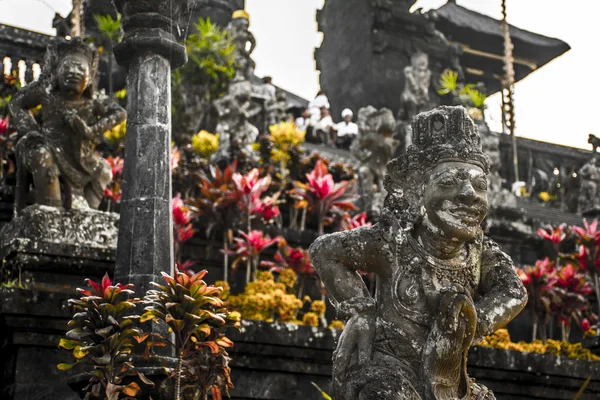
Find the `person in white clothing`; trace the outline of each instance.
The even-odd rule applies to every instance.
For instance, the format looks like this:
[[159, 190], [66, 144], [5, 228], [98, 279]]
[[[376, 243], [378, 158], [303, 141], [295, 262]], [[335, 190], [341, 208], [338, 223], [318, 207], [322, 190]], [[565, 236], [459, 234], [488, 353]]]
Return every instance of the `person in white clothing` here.
[[358, 125], [352, 121], [353, 117], [353, 111], [347, 108], [342, 111], [342, 119], [344, 120], [336, 125], [337, 133], [337, 138], [336, 143], [338, 147], [344, 148], [348, 148], [354, 139], [358, 134]]
[[320, 121], [322, 117], [321, 112], [321, 108], [324, 107], [328, 109], [330, 108], [330, 104], [326, 95], [323, 91], [319, 91], [317, 95], [314, 100], [309, 103], [309, 108], [313, 125], [316, 125]]
[[321, 142], [329, 146], [335, 147], [336, 126], [333, 120], [327, 107], [323, 106], [320, 111], [321, 118], [314, 127], [314, 131]]

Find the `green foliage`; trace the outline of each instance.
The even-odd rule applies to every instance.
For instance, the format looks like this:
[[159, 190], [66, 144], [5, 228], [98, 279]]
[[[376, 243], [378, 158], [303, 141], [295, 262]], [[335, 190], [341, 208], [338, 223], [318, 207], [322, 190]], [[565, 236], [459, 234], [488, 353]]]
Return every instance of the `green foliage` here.
[[153, 387], [153, 383], [134, 367], [128, 359], [136, 341], [143, 341], [142, 331], [134, 327], [135, 316], [126, 316], [126, 312], [135, 307], [139, 301], [131, 298], [134, 294], [133, 285], [112, 284], [109, 278], [106, 274], [100, 284], [86, 280], [92, 290], [78, 289], [81, 295], [79, 299], [72, 299], [68, 301], [76, 312], [68, 325], [69, 330], [58, 346], [71, 351], [75, 360], [70, 364], [60, 364], [56, 367], [60, 370], [69, 370], [79, 363], [89, 366], [93, 369], [88, 372], [90, 380], [86, 390], [90, 399], [118, 399], [120, 393], [134, 397], [141, 389], [136, 381], [126, 384], [122, 381], [127, 377], [137, 377], [144, 383]]
[[100, 30], [111, 43], [118, 42], [120, 39], [122, 31], [121, 28], [121, 18], [120, 13], [115, 21], [110, 15], [101, 16], [103, 15], [94, 14], [94, 20], [98, 29]]
[[240, 313], [228, 313], [223, 302], [218, 296], [223, 288], [208, 285], [202, 280], [208, 271], [203, 271], [192, 276], [178, 271], [174, 277], [162, 272], [166, 285], [152, 284], [156, 290], [149, 290], [144, 299], [146, 309], [139, 322], [151, 321], [166, 326], [174, 337], [174, 342], [165, 337], [153, 334], [153, 340], [147, 343], [148, 352], [153, 346], [171, 346], [177, 351], [178, 365], [170, 376], [176, 378], [175, 395], [178, 400], [184, 390], [204, 394], [210, 389], [214, 398], [221, 398], [220, 389], [228, 390], [232, 386], [229, 374], [228, 355], [225, 349], [232, 346], [233, 342], [222, 333], [225, 328], [239, 326]]
[[442, 96], [451, 95], [455, 98], [455, 102], [468, 108], [473, 107], [482, 110], [485, 108], [486, 95], [480, 92], [475, 85], [470, 83], [463, 85], [458, 82], [458, 73], [451, 70], [445, 70], [440, 77], [438, 85], [437, 93]]
[[458, 73], [451, 70], [445, 70], [440, 77], [439, 86], [437, 93], [441, 95], [445, 95], [456, 92], [458, 87]]
[[180, 76], [182, 81], [202, 84], [206, 89], [205, 96], [208, 100], [220, 97], [226, 91], [229, 81], [234, 77], [235, 73], [234, 65], [236, 50], [235, 46], [227, 36], [224, 30], [218, 26], [211, 23], [210, 19], [205, 20], [201, 18], [195, 26], [198, 32], [188, 36], [187, 43], [187, 51], [190, 61], [181, 69]]

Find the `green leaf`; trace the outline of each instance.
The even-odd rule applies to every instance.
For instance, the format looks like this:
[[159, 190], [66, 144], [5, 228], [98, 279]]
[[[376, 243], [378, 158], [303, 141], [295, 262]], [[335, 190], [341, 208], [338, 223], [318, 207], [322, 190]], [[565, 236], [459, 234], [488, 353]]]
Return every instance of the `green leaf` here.
[[59, 347], [63, 348], [67, 350], [71, 350], [78, 346], [79, 346], [82, 344], [78, 341], [74, 340], [70, 340], [63, 338], [61, 338], [59, 343]]
[[71, 369], [78, 363], [68, 364], [62, 363], [57, 365], [57, 369], [61, 370], [62, 371], [66, 371]]

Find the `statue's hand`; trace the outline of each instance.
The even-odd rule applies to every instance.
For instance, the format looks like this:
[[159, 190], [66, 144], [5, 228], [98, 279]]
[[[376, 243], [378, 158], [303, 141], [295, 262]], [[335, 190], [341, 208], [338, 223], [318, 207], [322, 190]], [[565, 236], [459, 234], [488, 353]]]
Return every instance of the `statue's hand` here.
[[334, 362], [335, 374], [339, 377], [343, 377], [351, 367], [357, 364], [361, 365], [369, 362], [371, 358], [376, 327], [376, 322], [375, 313], [371, 311], [366, 311], [350, 318], [346, 324], [334, 354]]
[[460, 284], [456, 283], [453, 283], [448, 286], [441, 289], [440, 288], [440, 293], [444, 294], [445, 293], [451, 293], [467, 295], [470, 297], [470, 295], [466, 289], [465, 287]]
[[92, 130], [78, 115], [74, 114], [70, 114], [65, 117], [68, 125], [73, 131], [85, 138], [89, 139], [93, 136], [92, 134]]

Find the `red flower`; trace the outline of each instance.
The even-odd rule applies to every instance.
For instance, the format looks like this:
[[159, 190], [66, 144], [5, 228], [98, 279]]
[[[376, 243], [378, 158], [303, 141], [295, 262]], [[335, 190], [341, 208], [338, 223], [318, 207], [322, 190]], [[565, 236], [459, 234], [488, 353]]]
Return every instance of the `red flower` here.
[[179, 193], [172, 199], [172, 209], [174, 224], [178, 226], [183, 226], [189, 224], [191, 219], [191, 214], [188, 208], [183, 201]]
[[582, 320], [581, 325], [582, 330], [585, 332], [589, 331], [591, 328], [591, 326], [589, 320], [586, 318]]
[[577, 236], [579, 241], [582, 245], [590, 247], [597, 244], [600, 244], [600, 231], [597, 230], [598, 225], [598, 221], [594, 220], [590, 225], [585, 218], [584, 223], [585, 228], [577, 227], [572, 228], [574, 232]]
[[582, 269], [586, 271], [591, 272], [595, 268], [600, 274], [600, 258], [598, 257], [598, 253], [599, 249], [598, 246], [594, 246], [592, 255], [590, 254], [587, 247], [582, 244], [579, 249], [578, 257], [578, 261], [579, 265]]
[[182, 272], [188, 275], [188, 276], [192, 276], [196, 273], [191, 269], [195, 264], [196, 266], [196, 261], [190, 260], [186, 260], [186, 261], [182, 263], [178, 262], [176, 264], [176, 269], [178, 272]]
[[129, 291], [133, 294], [134, 284], [123, 285], [119, 283], [113, 286], [107, 272], [100, 283], [96, 283], [90, 279], [86, 279], [85, 281], [90, 287], [91, 285], [93, 291], [82, 289], [77, 289], [81, 294], [85, 296], [89, 296], [98, 297], [104, 299], [109, 299], [116, 288], [118, 292]]
[[279, 242], [278, 249], [274, 257], [275, 262], [262, 262], [261, 265], [270, 267], [273, 270], [279, 272], [286, 268], [291, 268], [298, 274], [307, 276], [312, 275], [316, 272], [314, 267], [311, 262], [308, 250], [300, 248], [292, 248], [282, 237]]
[[0, 116], [0, 135], [5, 135], [8, 131], [8, 117], [5, 118], [1, 118]]
[[565, 239], [568, 232], [565, 231], [566, 225], [562, 224], [555, 228], [550, 226], [545, 229], [539, 228], [537, 232], [539, 236], [546, 240], [550, 241], [553, 245], [557, 246]]
[[366, 211], [362, 213], [357, 215], [353, 217], [350, 216], [350, 214], [346, 213], [343, 218], [341, 224], [342, 230], [351, 230], [359, 227], [366, 226], [371, 226], [372, 224], [366, 221], [367, 216]]
[[119, 203], [122, 196], [122, 192], [120, 191], [114, 191], [108, 188], [106, 188], [104, 192], [104, 197], [110, 198], [110, 199], [116, 203]]
[[306, 175], [307, 180], [306, 184], [299, 181], [294, 181], [294, 189], [292, 193], [293, 197], [299, 200], [296, 204], [295, 208], [307, 208], [316, 213], [319, 220], [319, 233], [323, 233], [323, 226], [332, 222], [335, 215], [340, 215], [347, 211], [356, 209], [353, 202], [356, 198], [352, 192], [353, 181], [342, 181], [335, 183], [332, 176], [328, 172], [327, 166], [319, 158], [312, 172]]
[[234, 238], [235, 249], [227, 251], [228, 254], [236, 255], [237, 257], [231, 266], [235, 269], [240, 261], [252, 260], [257, 258], [264, 250], [281, 240], [280, 236], [271, 239], [269, 235], [265, 236], [263, 232], [256, 230], [254, 230], [247, 234], [241, 231], [239, 231], [241, 238]]
[[188, 240], [194, 235], [195, 231], [190, 223], [186, 225], [177, 227], [176, 232], [177, 236], [176, 239], [180, 242], [178, 243], [182, 243]]
[[537, 261], [534, 267], [526, 266], [522, 268], [517, 268], [517, 273], [526, 288], [527, 287], [533, 284], [542, 293], [549, 291], [555, 286], [558, 280], [553, 264], [547, 257], [546, 259]]
[[265, 221], [271, 221], [276, 217], [280, 215], [280, 211], [276, 203], [278, 195], [272, 197], [268, 197], [261, 199], [257, 197], [254, 198], [252, 203], [251, 212], [254, 215], [261, 215]]
[[254, 196], [262, 194], [263, 192], [267, 190], [271, 183], [271, 177], [267, 176], [259, 179], [259, 170], [255, 168], [250, 171], [247, 175], [243, 175], [239, 173], [233, 173], [233, 179], [237, 191], [239, 195], [250, 195]]
[[104, 160], [110, 165], [112, 173], [113, 178], [122, 173], [124, 165], [124, 160], [120, 157], [114, 157], [110, 156]]
[[557, 284], [568, 291], [581, 295], [586, 296], [592, 293], [593, 290], [589, 283], [587, 283], [583, 274], [577, 273], [575, 269], [572, 264], [568, 264], [560, 270], [558, 272], [558, 280]]

